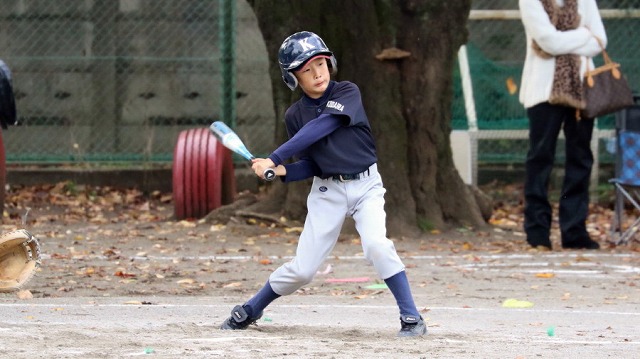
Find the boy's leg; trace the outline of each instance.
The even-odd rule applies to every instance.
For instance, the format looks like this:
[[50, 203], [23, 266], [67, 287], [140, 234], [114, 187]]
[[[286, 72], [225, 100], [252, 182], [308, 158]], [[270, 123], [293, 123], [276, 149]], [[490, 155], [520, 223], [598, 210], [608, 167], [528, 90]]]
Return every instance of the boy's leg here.
[[263, 310], [273, 301], [281, 295], [276, 294], [271, 287], [268, 281], [267, 282], [260, 291], [244, 304], [234, 307], [229, 318], [226, 319], [221, 326], [221, 329], [244, 329], [251, 324], [255, 322], [262, 317]]
[[386, 191], [374, 166], [372, 166], [371, 177], [358, 181], [349, 182], [349, 197], [356, 201], [350, 209], [351, 214], [355, 222], [356, 229], [360, 235], [365, 258], [371, 262], [380, 278], [386, 279], [404, 270], [404, 265], [397, 253], [393, 241], [387, 238], [386, 227], [386, 213], [384, 209], [384, 195]]
[[401, 315], [416, 317], [420, 317], [420, 315], [415, 304], [411, 291], [407, 276], [405, 271], [402, 271], [397, 274], [384, 280], [387, 285], [394, 296], [398, 305]]
[[350, 197], [359, 199], [352, 209], [357, 231], [360, 235], [365, 256], [373, 265], [380, 277], [384, 279], [395, 298], [400, 312], [401, 328], [398, 336], [413, 336], [426, 334], [426, 326], [415, 305], [403, 264], [396, 251], [393, 242], [386, 237], [386, 213], [384, 209], [384, 198], [385, 190], [375, 166], [372, 166], [371, 176], [361, 181], [352, 182]]
[[234, 307], [230, 316], [223, 324], [221, 329], [244, 329], [261, 317], [263, 309], [274, 300], [283, 295], [289, 295], [312, 280], [315, 274], [335, 245], [346, 215], [346, 203], [344, 199], [344, 192], [331, 180], [323, 180], [315, 178], [307, 201], [308, 213], [303, 231], [300, 236], [295, 257], [289, 262], [284, 264], [273, 272], [264, 287], [245, 304]]
[[281, 296], [274, 292], [268, 280], [263, 288], [250, 299], [243, 305], [250, 317], [261, 317], [263, 310], [272, 302]]
[[426, 324], [416, 308], [405, 271], [403, 271], [389, 278], [385, 279], [385, 282], [394, 296], [398, 305], [401, 315], [401, 329], [397, 335], [404, 337], [425, 335], [427, 332]]
[[339, 184], [330, 179], [325, 180], [315, 177], [307, 202], [308, 211], [303, 230], [300, 235], [295, 257], [289, 262], [284, 264], [275, 270], [270, 276], [269, 281], [274, 291], [280, 295], [289, 295], [310, 282], [335, 245], [346, 217], [346, 202], [344, 190]]

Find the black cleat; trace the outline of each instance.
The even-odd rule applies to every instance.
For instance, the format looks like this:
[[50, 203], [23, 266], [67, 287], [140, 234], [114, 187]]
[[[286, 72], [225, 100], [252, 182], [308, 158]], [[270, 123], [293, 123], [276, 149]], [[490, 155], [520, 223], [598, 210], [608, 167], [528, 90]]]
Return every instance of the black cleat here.
[[262, 311], [258, 316], [250, 319], [244, 307], [240, 305], [236, 305], [233, 309], [230, 317], [225, 320], [219, 329], [226, 330], [242, 330], [246, 329], [249, 325], [254, 324], [262, 317]]
[[402, 315], [400, 319], [401, 321], [401, 328], [398, 333], [398, 337], [407, 337], [422, 336], [427, 334], [427, 328], [425, 323], [422, 317], [417, 317], [410, 315]]

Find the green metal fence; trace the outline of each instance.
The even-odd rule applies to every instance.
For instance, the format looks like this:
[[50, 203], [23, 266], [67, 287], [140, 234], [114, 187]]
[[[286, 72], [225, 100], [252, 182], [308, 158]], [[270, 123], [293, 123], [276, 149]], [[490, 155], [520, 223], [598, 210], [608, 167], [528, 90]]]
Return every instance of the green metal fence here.
[[[470, 79], [472, 84], [475, 119], [469, 119], [469, 104], [465, 105], [460, 67], [454, 75], [456, 85], [454, 99], [452, 125], [455, 130], [468, 130], [470, 125], [474, 123], [479, 134], [477, 144], [476, 165], [496, 163], [520, 164], [524, 162], [527, 147], [526, 134], [528, 123], [525, 111], [518, 99], [518, 91], [525, 52], [525, 37], [517, 6], [517, 1], [487, 0], [474, 0], [472, 13], [469, 24], [470, 40], [466, 47]], [[607, 51], [614, 61], [619, 62], [633, 89], [640, 92], [640, 48], [634, 44], [640, 39], [640, 0], [614, 1], [600, 0], [598, 3], [609, 40]], [[611, 115], [597, 119], [597, 128], [595, 132], [594, 149], [598, 152], [597, 165], [614, 162], [614, 157], [607, 149], [607, 144], [612, 140], [615, 116]], [[558, 146], [557, 158], [559, 163], [564, 160], [564, 146]], [[598, 56], [594, 59], [597, 65], [602, 63], [602, 57]]]

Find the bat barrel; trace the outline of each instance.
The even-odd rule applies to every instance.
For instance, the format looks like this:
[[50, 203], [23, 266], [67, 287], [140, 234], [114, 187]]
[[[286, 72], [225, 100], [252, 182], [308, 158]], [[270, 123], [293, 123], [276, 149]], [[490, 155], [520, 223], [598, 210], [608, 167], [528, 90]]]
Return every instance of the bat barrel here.
[[[215, 136], [219, 140], [221, 144], [230, 150], [250, 161], [256, 158], [247, 148], [237, 134], [222, 121], [216, 121], [210, 125], [209, 129]], [[272, 181], [276, 177], [274, 169], [267, 169], [263, 174], [263, 178], [268, 181]]]

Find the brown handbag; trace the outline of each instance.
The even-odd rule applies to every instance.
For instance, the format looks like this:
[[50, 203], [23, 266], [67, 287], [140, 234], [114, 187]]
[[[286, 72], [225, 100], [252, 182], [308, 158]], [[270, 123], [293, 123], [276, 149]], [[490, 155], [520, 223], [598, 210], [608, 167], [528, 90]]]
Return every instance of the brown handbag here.
[[602, 45], [601, 41], [596, 37], [602, 49], [602, 54], [604, 61], [603, 65], [592, 70], [589, 70], [588, 63], [583, 83], [584, 93], [586, 104], [586, 108], [580, 111], [581, 118], [594, 118], [613, 113], [621, 110], [634, 104], [633, 95], [625, 77], [620, 70], [620, 64], [612, 61]]

